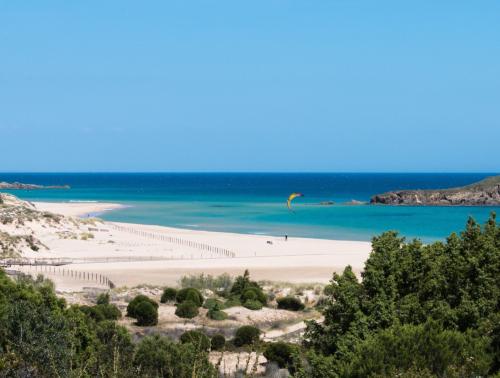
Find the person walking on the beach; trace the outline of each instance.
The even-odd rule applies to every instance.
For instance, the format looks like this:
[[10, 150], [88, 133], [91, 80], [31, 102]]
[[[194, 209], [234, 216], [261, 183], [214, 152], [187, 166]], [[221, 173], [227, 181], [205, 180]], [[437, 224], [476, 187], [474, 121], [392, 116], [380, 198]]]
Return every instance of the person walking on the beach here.
[[285, 241], [289, 240], [288, 239], [288, 235], [286, 233], [285, 235]]

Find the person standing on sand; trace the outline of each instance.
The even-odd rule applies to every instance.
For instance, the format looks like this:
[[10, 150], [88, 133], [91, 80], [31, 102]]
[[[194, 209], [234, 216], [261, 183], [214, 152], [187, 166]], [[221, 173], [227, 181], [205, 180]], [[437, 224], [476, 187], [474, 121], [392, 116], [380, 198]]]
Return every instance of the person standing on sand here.
[[288, 235], [286, 233], [285, 235], [285, 241], [289, 240], [288, 239]]

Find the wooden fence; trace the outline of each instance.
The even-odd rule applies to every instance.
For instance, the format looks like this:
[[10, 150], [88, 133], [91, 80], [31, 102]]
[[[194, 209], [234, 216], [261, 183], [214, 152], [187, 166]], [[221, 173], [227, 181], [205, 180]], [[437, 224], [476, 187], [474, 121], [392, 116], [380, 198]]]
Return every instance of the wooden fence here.
[[[18, 265], [21, 266], [29, 266], [31, 270], [33, 268], [35, 273], [57, 275], [62, 277], [66, 277], [72, 279], [86, 281], [90, 283], [95, 283], [106, 286], [112, 289], [116, 286], [114, 284], [110, 279], [104, 275], [97, 273], [81, 271], [73, 270], [69, 269], [65, 267], [45, 264], [37, 265], [28, 265]], [[11, 266], [15, 268], [16, 264]]]
[[147, 231], [139, 230], [135, 228], [126, 226], [118, 225], [110, 222], [111, 227], [118, 231], [131, 233], [137, 235], [151, 239], [163, 241], [200, 250], [210, 252], [224, 258], [232, 258], [236, 257], [235, 252], [225, 248], [218, 247], [203, 243], [180, 238], [167, 235], [159, 233], [155, 233]]

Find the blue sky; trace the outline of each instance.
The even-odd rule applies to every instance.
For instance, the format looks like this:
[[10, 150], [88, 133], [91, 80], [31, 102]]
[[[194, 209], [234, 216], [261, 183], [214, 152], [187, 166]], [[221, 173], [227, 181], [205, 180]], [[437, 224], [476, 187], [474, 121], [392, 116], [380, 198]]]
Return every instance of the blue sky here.
[[500, 171], [500, 1], [364, 1], [348, 0], [310, 1], [53, 1], [0, 1], [0, 171], [428, 171]]

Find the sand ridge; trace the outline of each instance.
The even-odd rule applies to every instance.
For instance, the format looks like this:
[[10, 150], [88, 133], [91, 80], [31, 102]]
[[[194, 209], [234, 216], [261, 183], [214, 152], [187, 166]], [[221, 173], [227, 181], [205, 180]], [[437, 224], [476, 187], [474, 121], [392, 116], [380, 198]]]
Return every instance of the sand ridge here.
[[[244, 269], [250, 269], [253, 279], [261, 279], [294, 282], [329, 282], [334, 271], [340, 271], [350, 264], [356, 272], [360, 273], [371, 250], [371, 245], [367, 242], [301, 238], [290, 238], [286, 241], [282, 237], [201, 231], [149, 225], [109, 222], [98, 223], [75, 227], [64, 224], [55, 229], [38, 224], [30, 225], [31, 230], [49, 249], [26, 253], [29, 257], [66, 259], [74, 262], [67, 267], [73, 270], [78, 270], [106, 275], [118, 286], [132, 286], [141, 284], [160, 285], [175, 284], [181, 276], [188, 274], [218, 274], [226, 272], [234, 275], [242, 273]], [[34, 202], [38, 210], [61, 214], [69, 217], [82, 216], [120, 208], [120, 204], [100, 203], [64, 203]], [[234, 251], [234, 257], [219, 254], [220, 249]], [[61, 237], [65, 232], [76, 234], [76, 239]], [[65, 286], [59, 276], [57, 282], [60, 287]], [[83, 240], [82, 235], [92, 234]]]

